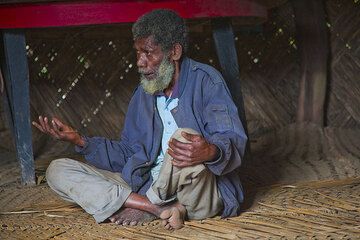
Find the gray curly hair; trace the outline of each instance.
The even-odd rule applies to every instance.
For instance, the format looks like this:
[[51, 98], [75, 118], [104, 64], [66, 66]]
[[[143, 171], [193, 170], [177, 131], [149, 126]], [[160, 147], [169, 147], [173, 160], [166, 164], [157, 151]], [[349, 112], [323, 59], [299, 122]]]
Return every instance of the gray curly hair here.
[[153, 36], [156, 43], [160, 45], [163, 51], [168, 51], [172, 48], [175, 43], [179, 43], [183, 49], [183, 55], [187, 52], [188, 43], [187, 34], [188, 36], [187, 28], [183, 19], [175, 12], [171, 10], [165, 9], [157, 9], [145, 14], [138, 19], [133, 25], [132, 30], [134, 40], [151, 36]]

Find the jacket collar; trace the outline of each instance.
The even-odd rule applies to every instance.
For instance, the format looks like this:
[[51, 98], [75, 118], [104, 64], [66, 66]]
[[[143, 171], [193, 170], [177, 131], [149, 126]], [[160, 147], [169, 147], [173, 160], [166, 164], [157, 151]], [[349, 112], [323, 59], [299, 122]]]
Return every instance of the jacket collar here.
[[172, 94], [175, 94], [176, 92], [176, 97], [179, 98], [182, 94], [184, 90], [186, 84], [187, 78], [188, 80], [188, 75], [190, 68], [190, 59], [186, 57], [184, 57], [182, 61], [181, 66], [179, 77], [177, 84], [178, 85], [175, 89], [175, 85], [173, 89], [177, 91]]

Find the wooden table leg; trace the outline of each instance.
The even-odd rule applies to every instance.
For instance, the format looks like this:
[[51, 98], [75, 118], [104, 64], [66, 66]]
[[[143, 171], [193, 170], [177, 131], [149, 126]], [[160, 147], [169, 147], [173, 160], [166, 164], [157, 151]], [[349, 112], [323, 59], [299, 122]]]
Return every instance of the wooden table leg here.
[[30, 107], [29, 84], [29, 80], [28, 65], [26, 53], [25, 36], [23, 30], [3, 30], [1, 36], [2, 43], [0, 44], [2, 49], [1, 54], [1, 63], [3, 75], [5, 82], [6, 100], [8, 107], [9, 117], [11, 128], [13, 133], [17, 157], [21, 167], [21, 179], [23, 185], [31, 185], [35, 184], [35, 177], [34, 162], [32, 146], [32, 136], [30, 118]]
[[235, 48], [234, 36], [230, 18], [220, 18], [211, 20], [212, 27], [213, 33], [213, 37], [215, 44], [217, 54], [221, 68], [221, 71], [226, 82], [228, 86], [232, 96], [235, 103], [238, 108], [240, 118], [244, 127], [246, 134], [248, 133], [245, 112], [244, 103], [242, 94], [239, 70], [236, 47]]

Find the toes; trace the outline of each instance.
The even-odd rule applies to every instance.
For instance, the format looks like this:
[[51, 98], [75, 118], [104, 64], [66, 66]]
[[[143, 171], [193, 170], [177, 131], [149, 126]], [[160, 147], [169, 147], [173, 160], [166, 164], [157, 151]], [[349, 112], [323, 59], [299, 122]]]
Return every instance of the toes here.
[[175, 229], [180, 229], [184, 226], [183, 223], [178, 223], [180, 224], [174, 224], [172, 227]]
[[130, 221], [128, 220], [124, 220], [122, 223], [123, 226], [126, 226], [130, 224]]
[[165, 225], [164, 228], [168, 230], [171, 230], [172, 228], [170, 224], [169, 223]]
[[135, 226], [139, 223], [136, 221], [132, 221], [128, 224], [131, 226]]
[[[174, 229], [179, 229], [183, 227], [184, 219], [180, 210], [181, 209], [175, 208], [173, 208], [169, 210], [170, 212], [170, 216], [167, 220], [168, 224]], [[164, 215], [165, 217], [165, 214]]]
[[171, 209], [167, 209], [169, 210], [165, 210], [160, 214], [160, 218], [163, 219], [167, 219], [171, 217], [172, 213]]
[[111, 218], [107, 218], [113, 223], [116, 222], [117, 219], [113, 216], [109, 217]]
[[112, 216], [108, 218], [112, 223], [116, 223], [115, 222], [122, 219], [121, 215], [119, 214], [116, 214], [112, 215]]

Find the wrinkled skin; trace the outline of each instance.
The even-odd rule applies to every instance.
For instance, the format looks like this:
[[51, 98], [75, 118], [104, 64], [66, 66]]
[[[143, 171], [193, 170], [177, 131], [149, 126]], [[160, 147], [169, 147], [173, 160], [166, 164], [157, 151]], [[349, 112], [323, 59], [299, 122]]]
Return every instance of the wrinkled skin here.
[[121, 208], [121, 209], [111, 216], [109, 219], [111, 222], [120, 225], [124, 225], [124, 226], [128, 225], [133, 226], [138, 225], [142, 225], [143, 223], [150, 222], [158, 218], [154, 215], [140, 210], [129, 208]]

